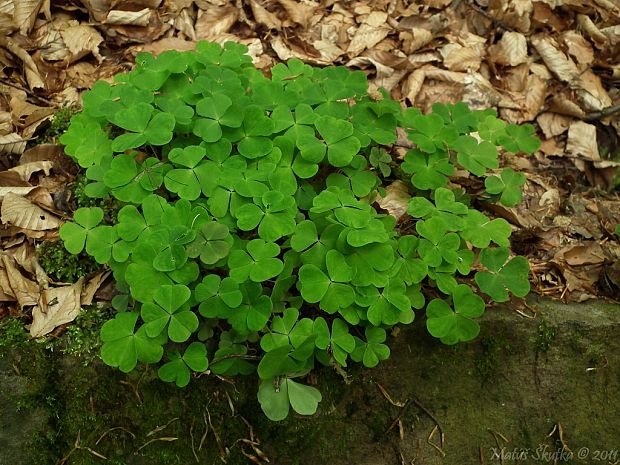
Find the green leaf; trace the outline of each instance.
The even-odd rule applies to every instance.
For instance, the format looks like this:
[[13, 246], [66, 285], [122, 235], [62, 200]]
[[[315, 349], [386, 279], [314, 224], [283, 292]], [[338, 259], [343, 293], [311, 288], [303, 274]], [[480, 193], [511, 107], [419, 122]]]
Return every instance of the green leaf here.
[[475, 280], [481, 290], [492, 298], [495, 302], [506, 302], [509, 298], [508, 291], [518, 297], [524, 297], [530, 292], [530, 286], [528, 278], [529, 272], [529, 264], [526, 258], [519, 256], [513, 258], [507, 262], [509, 252], [507, 248], [489, 248], [482, 251], [480, 255], [480, 262], [490, 270], [476, 272]]
[[168, 337], [174, 342], [185, 342], [193, 332], [197, 331], [199, 322], [194, 312], [184, 307], [184, 304], [189, 300], [191, 293], [189, 289], [183, 285], [178, 284], [176, 285], [165, 285], [160, 287], [154, 292], [153, 297], [154, 303], [146, 303], [142, 306], [141, 315], [146, 324], [144, 326], [147, 333], [151, 337], [156, 337], [162, 333], [167, 326]]
[[388, 358], [390, 354], [390, 351], [387, 345], [383, 344], [386, 338], [386, 333], [384, 329], [375, 327], [365, 329], [366, 342], [356, 338], [356, 349], [352, 352], [351, 357], [354, 361], [359, 362], [361, 361], [366, 367], [371, 368], [376, 366], [380, 361]]
[[412, 174], [411, 182], [417, 188], [423, 190], [440, 188], [445, 186], [448, 182], [448, 178], [455, 173], [455, 168], [450, 162], [447, 153], [439, 151], [428, 155], [414, 149], [407, 152], [404, 162], [401, 165], [402, 170], [407, 173]]
[[460, 136], [454, 146], [457, 153], [457, 157], [459, 164], [476, 176], [483, 176], [487, 169], [496, 169], [499, 165], [497, 149], [494, 145], [487, 141], [478, 142], [473, 136]]
[[290, 407], [296, 412], [301, 415], [312, 415], [316, 412], [319, 403], [322, 399], [321, 394], [316, 388], [298, 383], [289, 378], [281, 379], [264, 379], [259, 386], [258, 397], [262, 410], [269, 419], [273, 421], [280, 421], [286, 418], [288, 415]]
[[104, 214], [102, 209], [98, 207], [93, 207], [89, 208], [80, 208], [74, 212], [74, 223], [66, 223], [62, 225], [59, 232], [60, 236], [64, 243], [66, 250], [73, 254], [78, 254], [83, 250], [90, 232], [96, 228], [96, 227], [103, 219]]
[[102, 359], [107, 365], [118, 368], [125, 373], [132, 371], [135, 367], [138, 360], [145, 363], [155, 363], [159, 361], [164, 353], [160, 343], [147, 335], [143, 327], [135, 332], [135, 325], [139, 315], [135, 312], [118, 313], [114, 319], [108, 321], [101, 327], [101, 338], [104, 343], [101, 350]]
[[247, 252], [242, 250], [233, 250], [230, 254], [228, 261], [230, 269], [230, 276], [241, 284], [249, 278], [255, 282], [264, 282], [276, 276], [282, 271], [284, 266], [281, 260], [276, 258], [280, 252], [280, 247], [276, 244], [272, 242], [267, 242], [261, 239], [255, 239], [247, 243], [246, 248]]
[[485, 179], [485, 185], [486, 191], [490, 194], [501, 194], [500, 201], [504, 206], [513, 207], [522, 201], [522, 186], [525, 184], [526, 180], [525, 176], [521, 173], [516, 172], [510, 168], [506, 168], [502, 172], [500, 176], [490, 176]]
[[447, 344], [454, 344], [460, 341], [468, 341], [473, 339], [479, 334], [479, 325], [471, 318], [478, 318], [484, 311], [485, 305], [483, 300], [478, 296], [474, 294], [470, 287], [463, 284], [456, 287], [452, 293], [452, 297], [454, 306], [454, 312], [444, 300], [440, 299], [433, 299], [428, 305], [426, 310], [427, 316], [427, 328], [430, 334], [440, 339]]

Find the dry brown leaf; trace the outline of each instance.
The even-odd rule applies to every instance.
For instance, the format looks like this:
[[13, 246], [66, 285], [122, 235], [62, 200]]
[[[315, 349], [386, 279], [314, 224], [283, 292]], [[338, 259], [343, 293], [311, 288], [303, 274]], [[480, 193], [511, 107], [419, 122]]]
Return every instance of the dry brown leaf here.
[[430, 30], [417, 27], [415, 27], [408, 31], [399, 32], [399, 38], [402, 42], [402, 49], [406, 54], [410, 54], [430, 43], [434, 38], [433, 34]]
[[38, 301], [40, 293], [38, 285], [33, 281], [24, 277], [20, 270], [16, 266], [14, 258], [2, 253], [1, 259], [2, 267], [4, 273], [0, 273], [0, 284], [4, 293], [13, 297], [16, 299], [21, 308], [28, 306], [36, 305]]
[[24, 197], [11, 193], [7, 193], [4, 197], [1, 208], [1, 220], [3, 224], [10, 224], [17, 227], [36, 231], [44, 231], [58, 228], [62, 223], [56, 216], [42, 209]]
[[451, 43], [443, 47], [440, 52], [443, 57], [443, 63], [450, 71], [477, 71], [480, 67], [482, 58], [479, 50], [473, 47], [464, 47], [459, 44]]
[[99, 289], [101, 285], [105, 280], [111, 273], [111, 271], [104, 271], [97, 274], [88, 280], [87, 284], [82, 288], [80, 300], [82, 306], [86, 306], [91, 305], [93, 301], [95, 294]]
[[576, 31], [572, 30], [567, 30], [561, 36], [561, 38], [568, 50], [568, 54], [574, 58], [578, 64], [585, 65], [591, 65], [594, 61], [594, 52], [589, 42], [585, 40], [583, 36]]
[[277, 0], [284, 8], [292, 21], [300, 25], [305, 29], [308, 27], [313, 19], [315, 12], [319, 6], [319, 4], [315, 2], [308, 2], [289, 0]]
[[531, 37], [531, 42], [534, 47], [541, 57], [546, 65], [557, 78], [564, 82], [572, 82], [579, 76], [580, 72], [575, 64], [570, 57], [567, 57], [565, 53], [561, 51], [558, 43], [552, 38], [543, 34], [538, 34]]
[[54, 330], [58, 326], [71, 322], [78, 316], [81, 309], [80, 298], [83, 281], [82, 277], [74, 285], [50, 288], [43, 291], [39, 300], [39, 305], [33, 308], [32, 313], [33, 320], [30, 330], [30, 335], [35, 338], [44, 336]]
[[35, 22], [38, 14], [42, 9], [49, 11], [49, 0], [14, 0], [14, 23], [23, 35], [27, 36]]
[[69, 27], [59, 32], [70, 55], [63, 60], [67, 62], [71, 63], [91, 53], [100, 61], [104, 59], [99, 52], [99, 45], [103, 42], [103, 38], [94, 27], [84, 24], [77, 24], [77, 22], [71, 22]]
[[568, 136], [566, 148], [567, 152], [573, 156], [583, 158], [589, 160], [600, 160], [600, 156], [598, 148], [596, 130], [596, 126], [580, 121], [574, 121], [570, 126], [568, 130]]
[[600, 48], [604, 47], [609, 41], [606, 35], [602, 33], [599, 29], [593, 22], [590, 17], [584, 14], [577, 14], [577, 20], [579, 25], [589, 36], [597, 47]]
[[546, 138], [551, 138], [559, 135], [565, 132], [569, 127], [572, 119], [566, 116], [550, 112], [544, 112], [539, 115], [536, 120]]
[[22, 61], [28, 85], [32, 90], [41, 89], [45, 89], [45, 84], [40, 74], [37, 66], [31, 56], [11, 38], [0, 36], [0, 47], [4, 47]]
[[145, 45], [136, 47], [134, 50], [135, 52], [142, 51], [151, 53], [156, 56], [163, 52], [169, 50], [186, 51], [195, 50], [195, 42], [189, 41], [183, 39], [171, 37], [158, 40]]
[[0, 154], [19, 154], [23, 153], [26, 147], [27, 141], [22, 139], [20, 135], [16, 133], [13, 133], [1, 136], [0, 137]]
[[281, 30], [282, 28], [282, 23], [278, 17], [274, 14], [269, 11], [264, 7], [261, 4], [258, 0], [249, 0], [250, 5], [254, 18], [257, 22], [266, 26], [272, 29]]
[[531, 0], [489, 0], [487, 11], [490, 16], [500, 21], [507, 26], [515, 29], [520, 32], [525, 33], [530, 32], [531, 18], [533, 11], [533, 4]]
[[368, 48], [372, 48], [382, 40], [390, 33], [392, 29], [386, 22], [388, 17], [386, 12], [373, 11], [366, 17], [361, 25], [356, 31], [346, 51], [350, 57], [355, 57]]
[[494, 62], [503, 65], [516, 66], [520, 64], [526, 63], [528, 58], [526, 37], [522, 34], [517, 32], [505, 31], [498, 43], [489, 47], [489, 58]]
[[21, 165], [19, 165], [8, 170], [8, 171], [15, 172], [19, 175], [21, 179], [28, 182], [32, 174], [38, 171], [44, 171], [45, 175], [49, 175], [51, 169], [53, 165], [53, 163], [49, 161], [40, 161], [36, 162], [28, 163]]
[[200, 13], [195, 25], [195, 33], [197, 39], [207, 39], [218, 36], [229, 31], [239, 18], [239, 10], [235, 7], [231, 5], [221, 7], [213, 7], [206, 11]]
[[596, 75], [590, 70], [588, 69], [578, 77], [577, 84], [579, 87], [576, 91], [578, 98], [582, 108], [587, 111], [599, 111], [611, 105], [612, 101], [606, 90], [603, 87], [600, 77]]
[[377, 204], [398, 220], [400, 220], [407, 212], [409, 200], [412, 198], [406, 186], [402, 181], [395, 181], [386, 187], [386, 195], [383, 197], [379, 196], [376, 200]]
[[109, 11], [104, 22], [105, 24], [114, 25], [121, 25], [145, 27], [149, 25], [153, 11], [148, 8], [137, 11], [115, 10]]

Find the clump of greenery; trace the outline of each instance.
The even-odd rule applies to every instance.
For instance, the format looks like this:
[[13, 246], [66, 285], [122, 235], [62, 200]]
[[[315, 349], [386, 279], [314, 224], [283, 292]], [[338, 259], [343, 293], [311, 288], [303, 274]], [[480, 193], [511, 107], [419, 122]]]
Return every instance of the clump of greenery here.
[[[509, 206], [520, 200], [521, 177], [510, 170], [486, 176], [499, 167], [498, 145], [511, 152], [533, 152], [539, 145], [532, 126], [507, 125], [491, 111], [470, 111], [466, 105], [436, 105], [428, 116], [413, 108], [404, 109], [386, 95], [378, 101], [368, 96], [366, 75], [341, 67], [313, 68], [296, 59], [273, 67], [269, 79], [255, 68], [243, 45], [200, 42], [194, 52], [167, 51], [156, 57], [140, 53], [135, 71], [117, 76], [114, 84], [99, 81], [84, 97], [84, 108], [61, 138], [66, 150], [86, 171], [85, 194], [95, 198], [113, 197], [123, 203], [115, 224], [101, 224], [105, 214], [100, 207], [80, 208], [59, 233], [71, 254], [87, 253], [113, 270], [120, 294], [113, 303], [119, 312], [101, 328], [103, 362], [129, 373], [139, 363], [163, 363], [158, 371], [161, 379], [185, 386], [195, 371], [229, 376], [257, 372], [261, 382], [257, 395], [264, 412], [272, 420], [283, 420], [291, 409], [302, 415], [314, 414], [321, 399], [320, 391], [298, 381], [317, 364], [346, 366], [351, 360], [372, 368], [390, 356], [386, 331], [395, 325], [413, 323], [415, 310], [426, 310], [428, 331], [447, 345], [476, 338], [480, 328], [475, 320], [484, 312], [485, 302], [472, 287], [456, 279], [470, 275], [474, 261], [480, 262], [474, 278], [481, 291], [499, 303], [529, 293], [527, 259], [509, 256], [510, 225], [503, 219], [490, 219], [474, 208], [448, 183], [457, 168], [486, 179], [487, 192], [481, 201], [497, 199]], [[416, 228], [401, 231], [392, 216], [379, 213], [372, 203], [391, 176], [392, 165], [409, 177], [412, 196], [408, 209]], [[401, 164], [389, 154], [399, 126], [415, 145]]]
[[556, 336], [556, 332], [554, 328], [549, 326], [546, 320], [542, 319], [538, 326], [538, 331], [535, 343], [537, 351], [546, 353], [550, 348]]
[[8, 349], [18, 347], [23, 344], [28, 340], [28, 334], [24, 327], [24, 323], [15, 318], [10, 317], [6, 317], [0, 320], [0, 357], [2, 357]]
[[79, 111], [76, 107], [67, 107], [56, 111], [52, 117], [51, 121], [39, 139], [39, 143], [57, 143], [59, 137], [66, 131], [69, 126], [71, 118]]
[[73, 283], [82, 277], [99, 270], [103, 267], [96, 263], [94, 259], [86, 253], [73, 254], [68, 252], [61, 241], [45, 241], [38, 246], [38, 259], [39, 263], [48, 276], [53, 280], [57, 282]]

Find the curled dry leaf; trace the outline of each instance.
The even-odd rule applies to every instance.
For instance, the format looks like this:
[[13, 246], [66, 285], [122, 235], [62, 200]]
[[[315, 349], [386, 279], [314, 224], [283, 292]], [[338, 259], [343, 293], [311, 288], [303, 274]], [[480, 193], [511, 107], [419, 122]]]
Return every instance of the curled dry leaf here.
[[56, 216], [42, 209], [24, 197], [11, 193], [7, 193], [4, 197], [1, 208], [1, 220], [3, 224], [9, 224], [21, 228], [37, 231], [42, 231], [55, 229], [59, 227], [62, 223]]
[[576, 121], [570, 124], [568, 132], [568, 136], [566, 148], [567, 152], [572, 155], [578, 157], [593, 161], [600, 160], [600, 156], [598, 148], [596, 132], [596, 126], [580, 121]]
[[105, 280], [111, 273], [111, 271], [107, 271], [101, 272], [90, 278], [82, 290], [80, 299], [81, 305], [86, 306], [91, 305], [93, 301], [95, 294], [99, 289], [102, 284]]
[[80, 278], [75, 284], [59, 287], [45, 289], [41, 294], [39, 301], [39, 305], [33, 308], [32, 313], [33, 321], [30, 327], [30, 335], [35, 338], [44, 336], [54, 330], [58, 326], [71, 322], [78, 316], [81, 309], [81, 294], [83, 282], [83, 278]]
[[153, 12], [148, 7], [138, 11], [110, 10], [104, 22], [105, 24], [114, 25], [138, 26], [145, 27], [149, 25]]
[[280, 3], [290, 17], [292, 21], [300, 25], [305, 29], [308, 27], [313, 19], [315, 12], [319, 6], [319, 4], [315, 2], [302, 2], [290, 0], [278, 0], [278, 3]]
[[26, 78], [28, 85], [32, 90], [39, 89], [45, 89], [45, 84], [41, 76], [36, 64], [30, 55], [11, 38], [0, 36], [0, 46], [5, 48], [22, 61]]
[[386, 193], [385, 197], [378, 196], [377, 201], [379, 206], [393, 216], [398, 220], [406, 214], [411, 196], [407, 189], [406, 185], [401, 181], [395, 181], [386, 187]]
[[23, 153], [26, 147], [27, 141], [23, 139], [19, 134], [15, 133], [0, 136], [0, 154], [19, 154]]
[[219, 7], [212, 7], [205, 11], [201, 11], [195, 24], [195, 33], [198, 40], [214, 38], [229, 31], [239, 18], [239, 9], [231, 5]]
[[544, 112], [539, 115], [536, 120], [544, 135], [548, 139], [557, 136], [565, 132], [569, 127], [571, 122], [571, 118], [556, 113], [548, 112]]
[[482, 59], [480, 51], [473, 47], [464, 47], [454, 42], [443, 47], [440, 52], [443, 57], [443, 63], [450, 71], [477, 71], [480, 67]]
[[373, 11], [366, 17], [361, 25], [356, 31], [347, 49], [348, 56], [353, 57], [358, 55], [367, 48], [372, 48], [387, 36], [392, 29], [386, 22], [388, 17], [386, 12]]
[[37, 283], [25, 277], [17, 267], [14, 259], [4, 253], [1, 258], [0, 277], [0, 286], [2, 291], [6, 294], [13, 297], [18, 303], [21, 308], [28, 306], [36, 305], [38, 301], [40, 292]]
[[253, 15], [254, 19], [259, 23], [264, 25], [271, 29], [282, 30], [282, 23], [275, 13], [271, 12], [261, 5], [261, 3], [257, 0], [249, 0], [250, 5]]
[[501, 65], [517, 66], [526, 62], [528, 58], [527, 47], [527, 41], [524, 35], [518, 32], [506, 31], [498, 43], [491, 46], [488, 51], [490, 60]]
[[53, 165], [53, 163], [49, 161], [39, 161], [37, 162], [28, 163], [21, 165], [19, 165], [7, 171], [16, 172], [20, 177], [23, 181], [28, 181], [34, 172], [43, 171], [48, 176]]
[[584, 14], [577, 14], [577, 20], [579, 25], [586, 33], [598, 48], [602, 48], [604, 46], [608, 43], [608, 39], [606, 35], [602, 33], [599, 29], [590, 18], [590, 17]]
[[40, 11], [45, 11], [48, 19], [50, 19], [49, 9], [50, 7], [49, 0], [14, 0], [14, 8], [13, 19], [14, 23], [19, 30], [21, 34], [27, 36], [33, 26]]

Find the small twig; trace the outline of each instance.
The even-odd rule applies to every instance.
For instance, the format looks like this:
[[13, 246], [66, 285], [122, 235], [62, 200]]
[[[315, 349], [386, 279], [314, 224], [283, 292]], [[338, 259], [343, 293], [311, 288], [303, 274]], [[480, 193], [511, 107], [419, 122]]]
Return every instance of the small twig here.
[[497, 26], [506, 31], [515, 32], [515, 30], [496, 18], [492, 16], [488, 13], [476, 5], [471, 1], [466, 1], [465, 4], [478, 13], [488, 19]]
[[406, 408], [407, 407], [409, 403], [409, 399], [408, 398], [404, 404], [403, 404], [401, 409], [398, 415], [397, 416], [386, 430], [384, 434], [385, 435], [386, 435], [400, 422], [402, 417], [405, 412]]
[[220, 454], [220, 458], [222, 462], [226, 463], [226, 457], [228, 456], [229, 452], [224, 446], [219, 435], [217, 431], [214, 427], [211, 420], [210, 413], [208, 407], [205, 407], [207, 414], [208, 425], [213, 432]]
[[414, 397], [411, 400], [435, 423], [440, 433], [440, 437], [441, 445], [442, 449], [444, 447], [445, 437], [443, 430], [439, 422], [429, 410], [421, 404], [421, 402]]
[[103, 439], [105, 437], [111, 432], [119, 429], [124, 431], [130, 435], [131, 435], [133, 439], [136, 439], [136, 435], [129, 430], [121, 426], [119, 426], [110, 429], [104, 432], [95, 443], [95, 445], [98, 445]]
[[[442, 442], [442, 447], [437, 446], [436, 444], [432, 442], [432, 438], [437, 430], [438, 430], [438, 425], [435, 425], [435, 426], [427, 439], [427, 443], [437, 450], [443, 457], [447, 456], [443, 450], [443, 439]], [[443, 433], [441, 433], [442, 435], [443, 437]]]
[[209, 431], [209, 425], [207, 419], [206, 414], [203, 410], [203, 419], [205, 426], [205, 430], [202, 436], [200, 441], [198, 451], [202, 450], [203, 447]]
[[136, 454], [142, 449], [154, 442], [160, 441], [165, 442], [172, 442], [178, 440], [178, 438], [176, 437], [160, 437], [158, 438], [154, 438], [148, 441], [137, 449], [134, 453], [135, 454]]
[[179, 420], [178, 416], [174, 418], [169, 421], [169, 422], [162, 426], [158, 426], [154, 429], [148, 433], [147, 432], [146, 437], [152, 436], [153, 435], [164, 430], [166, 428], [172, 423], [175, 421]]
[[49, 106], [56, 107], [56, 105], [51, 101], [45, 98], [39, 96], [35, 94], [27, 88], [13, 83], [4, 79], [0, 78], [0, 83], [8, 86], [22, 91], [26, 93], [27, 95], [35, 100], [39, 101], [39, 103], [43, 103]]
[[197, 455], [195, 447], [194, 440], [193, 430], [195, 422], [193, 419], [191, 424], [189, 432], [190, 433], [191, 445], [192, 452], [195, 458], [197, 463], [200, 463], [199, 459]]
[[218, 363], [228, 359], [236, 359], [256, 361], [260, 361], [262, 358], [259, 356], [248, 355], [238, 354], [229, 354], [218, 358], [216, 358], [210, 362], [211, 366]]
[[620, 112], [620, 104], [616, 104], [605, 108], [599, 111], [587, 113], [583, 119], [586, 121], [591, 121], [603, 118], [609, 116], [613, 115]]

